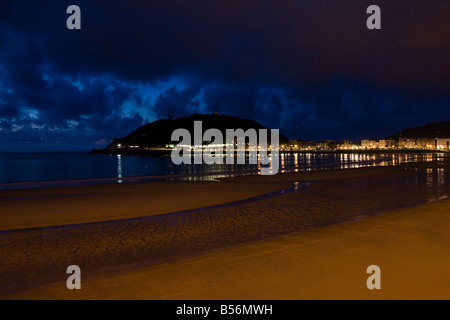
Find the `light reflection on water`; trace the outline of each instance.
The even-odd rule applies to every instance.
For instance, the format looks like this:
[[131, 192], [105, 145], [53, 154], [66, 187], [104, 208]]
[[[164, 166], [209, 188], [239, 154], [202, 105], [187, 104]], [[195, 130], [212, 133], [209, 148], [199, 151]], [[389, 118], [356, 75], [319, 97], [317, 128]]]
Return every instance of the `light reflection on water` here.
[[121, 155], [117, 155], [117, 176], [118, 180], [117, 181], [119, 184], [123, 182], [122, 177], [123, 179], [122, 172], [123, 174], [122, 161], [122, 157]]
[[[204, 181], [249, 174], [257, 174], [261, 172], [261, 165], [246, 164], [242, 165], [208, 165], [204, 164], [196, 165], [183, 165], [177, 166], [172, 163], [170, 156], [132, 156], [92, 155], [72, 153], [50, 153], [48, 154], [0, 154], [0, 189], [4, 189], [42, 186], [51, 184], [56, 185], [75, 185], [93, 183], [120, 183], [153, 180], [188, 181]], [[379, 166], [392, 166], [414, 162], [436, 162], [441, 163], [446, 160], [446, 154], [439, 153], [299, 153], [280, 153], [279, 162], [279, 173], [337, 169], [346, 169]], [[441, 185], [446, 177], [443, 171], [437, 175]]]
[[[349, 153], [345, 154], [331, 153], [280, 153], [279, 162], [279, 173], [310, 171], [336, 169], [348, 169], [369, 167], [382, 166], [394, 166], [408, 163], [440, 161], [444, 160], [443, 155], [430, 153], [408, 154], [401, 153], [397, 154], [367, 154]], [[179, 166], [176, 173], [197, 174], [202, 173], [206, 176], [189, 177], [189, 181], [206, 180], [210, 177], [217, 179], [217, 174], [221, 172], [226, 177], [230, 177], [242, 174], [260, 174], [261, 166], [258, 162], [258, 165], [252, 165], [248, 164], [244, 165], [211, 165], [206, 168], [202, 165]]]
[[313, 153], [280, 153], [280, 173], [293, 172], [332, 169], [347, 169], [378, 166], [392, 166], [409, 163], [418, 162], [444, 161], [443, 155], [430, 153], [422, 154], [406, 154], [402, 153], [396, 154], [369, 154], [347, 153], [340, 154], [330, 153], [319, 154]]

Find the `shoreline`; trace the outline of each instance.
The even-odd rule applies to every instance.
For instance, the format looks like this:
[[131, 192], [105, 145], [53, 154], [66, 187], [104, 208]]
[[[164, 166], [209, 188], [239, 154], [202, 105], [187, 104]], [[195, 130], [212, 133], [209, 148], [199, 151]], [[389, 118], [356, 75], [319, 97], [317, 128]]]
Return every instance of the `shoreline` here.
[[[68, 186], [50, 186], [34, 188], [0, 190], [0, 203], [5, 211], [0, 217], [0, 232], [41, 228], [113, 221], [119, 221], [180, 212], [225, 204], [257, 197], [276, 192], [282, 189], [291, 187], [293, 183], [362, 178], [410, 174], [403, 165], [395, 166], [339, 169], [293, 172], [284, 173], [271, 176], [251, 175], [243, 175], [212, 181], [161, 181], [137, 182], [118, 184], [113, 183], [103, 184], [87, 184]], [[206, 199], [203, 194], [207, 195]]]
[[[273, 192], [288, 187], [287, 183], [273, 184], [237, 183], [201, 182], [174, 182], [159, 181], [155, 182], [146, 182], [122, 184], [87, 185], [75, 186], [39, 188], [16, 190], [0, 190], [0, 198], [7, 199], [1, 201], [3, 212], [0, 216], [0, 232], [19, 230], [34, 229], [57, 226], [76, 225], [91, 223], [126, 220], [197, 209], [243, 200]], [[208, 194], [206, 199], [202, 194]]]

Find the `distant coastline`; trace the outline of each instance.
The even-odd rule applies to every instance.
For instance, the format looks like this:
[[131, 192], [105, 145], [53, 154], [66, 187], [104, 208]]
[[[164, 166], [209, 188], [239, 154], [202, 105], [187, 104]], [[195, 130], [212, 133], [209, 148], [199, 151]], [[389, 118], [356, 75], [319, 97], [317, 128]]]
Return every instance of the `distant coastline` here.
[[[319, 154], [328, 154], [332, 153], [339, 154], [370, 154], [374, 153], [378, 154], [415, 153], [449, 153], [449, 150], [418, 149], [361, 149], [355, 150], [351, 149], [347, 150], [338, 149], [336, 150], [280, 150], [280, 153], [293, 154], [306, 154], [310, 153]], [[172, 151], [171, 149], [163, 150], [145, 150], [127, 149], [124, 148], [120, 149], [95, 149], [91, 150], [90, 154], [115, 155], [127, 155], [140, 156], [153, 155], [170, 156]]]
[[[299, 139], [291, 139], [280, 133], [278, 144], [280, 153], [360, 153], [364, 154], [371, 153], [421, 153], [450, 152], [450, 122], [441, 122], [413, 128], [406, 129], [398, 133], [382, 139], [363, 139], [359, 141], [351, 141], [347, 139], [341, 141], [329, 140], [320, 141]], [[90, 152], [94, 154], [148, 155], [170, 155], [175, 143], [172, 137], [173, 132], [182, 127], [189, 133], [190, 137], [195, 136], [194, 124], [200, 122], [203, 130], [215, 129], [221, 132], [224, 137], [228, 130], [254, 130], [270, 130], [254, 120], [240, 118], [235, 116], [220, 115], [216, 112], [212, 114], [196, 114], [175, 119], [161, 119], [144, 125], [124, 137], [117, 139], [113, 139], [111, 143], [103, 149], [95, 149]], [[203, 142], [203, 147], [217, 142], [207, 141], [210, 137]], [[183, 143], [194, 144], [183, 139]], [[250, 135], [246, 133], [247, 136], [250, 140]], [[271, 145], [269, 139], [267, 145]], [[223, 144], [219, 142], [218, 147]]]

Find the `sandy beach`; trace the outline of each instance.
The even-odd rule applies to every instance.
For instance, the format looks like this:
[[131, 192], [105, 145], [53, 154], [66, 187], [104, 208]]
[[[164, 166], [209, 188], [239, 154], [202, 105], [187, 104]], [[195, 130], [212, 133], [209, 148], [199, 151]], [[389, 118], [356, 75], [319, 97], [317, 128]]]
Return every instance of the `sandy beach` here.
[[245, 199], [277, 190], [289, 186], [289, 183], [252, 183], [200, 182], [196, 183], [186, 182], [162, 182], [112, 184], [41, 188], [34, 188], [19, 190], [8, 190], [0, 191], [0, 203], [2, 207], [2, 213], [0, 217], [0, 230], [9, 230], [74, 224], [115, 220], [162, 214], [210, 206]]
[[[9, 299], [450, 299], [450, 278], [446, 272], [450, 263], [449, 251], [450, 202], [429, 186], [425, 190], [415, 170], [417, 166], [409, 166], [292, 173], [268, 177], [249, 176], [225, 179], [221, 182], [169, 183], [158, 182], [142, 184], [68, 187], [5, 191], [0, 192], [2, 203], [0, 245], [2, 252], [0, 259], [0, 298]], [[82, 290], [72, 292], [66, 288], [66, 267], [73, 264], [79, 265], [82, 271]], [[228, 206], [227, 203], [262, 195], [305, 181], [312, 183], [307, 187], [283, 194]], [[366, 286], [368, 265], [378, 265], [381, 269], [381, 290], [369, 290]], [[435, 184], [439, 186], [440, 165], [426, 164], [436, 175]], [[204, 211], [199, 208], [214, 205], [220, 205]]]

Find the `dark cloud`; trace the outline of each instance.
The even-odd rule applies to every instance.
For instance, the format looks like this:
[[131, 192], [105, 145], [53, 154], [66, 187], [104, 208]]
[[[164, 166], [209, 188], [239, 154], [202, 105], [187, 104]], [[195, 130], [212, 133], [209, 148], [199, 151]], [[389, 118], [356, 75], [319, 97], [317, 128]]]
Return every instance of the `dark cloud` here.
[[170, 116], [181, 115], [189, 115], [198, 111], [200, 102], [196, 98], [200, 91], [201, 87], [195, 86], [190, 86], [179, 92], [176, 87], [172, 87], [168, 89], [163, 93], [159, 95], [153, 106], [153, 110], [156, 116], [162, 118], [166, 118]]
[[[71, 31], [66, 28], [66, 9], [74, 1], [58, 0], [3, 0], [0, 7], [0, 141], [19, 141], [39, 144], [59, 141], [64, 145], [92, 147], [94, 142], [120, 137], [146, 121], [198, 112], [218, 112], [254, 119], [269, 127], [282, 129], [286, 135], [315, 139], [359, 138], [388, 135], [405, 127], [449, 119], [450, 55], [450, 3], [442, 1], [380, 0], [375, 2], [382, 8], [382, 30], [370, 31], [366, 28], [366, 8], [373, 3], [367, 0], [301, 0], [297, 1], [225, 0], [208, 1], [76, 0], [82, 11], [82, 30]], [[170, 82], [173, 77], [181, 79], [183, 84]]]
[[208, 110], [211, 111], [217, 110], [221, 113], [229, 113], [235, 115], [239, 115], [246, 118], [253, 117], [257, 111], [255, 103], [256, 101], [256, 96], [258, 87], [254, 84], [250, 83], [240, 83], [220, 82], [205, 89], [204, 98], [205, 102], [208, 106]]

